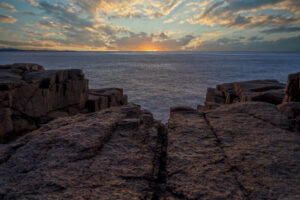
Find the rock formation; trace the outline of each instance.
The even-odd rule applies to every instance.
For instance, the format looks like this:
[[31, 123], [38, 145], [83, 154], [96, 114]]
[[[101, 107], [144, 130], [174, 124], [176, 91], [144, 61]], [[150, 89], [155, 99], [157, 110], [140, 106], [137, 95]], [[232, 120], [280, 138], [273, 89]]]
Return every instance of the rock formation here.
[[[42, 124], [59, 117], [74, 115], [87, 110], [92, 112], [113, 106], [118, 106], [127, 104], [127, 98], [125, 94], [123, 97], [123, 90], [115, 88], [110, 89], [94, 90], [88, 90], [88, 81], [81, 70], [76, 69], [62, 70], [45, 70], [42, 66], [35, 64], [14, 64], [10, 65], [0, 66], [0, 116], [2, 120], [0, 122], [1, 127], [0, 132], [0, 141], [9, 139], [25, 131], [29, 131], [34, 130]], [[94, 107], [92, 110], [90, 104], [95, 98], [98, 100], [104, 99], [103, 107]]]
[[288, 76], [288, 80], [286, 85], [285, 94], [284, 102], [299, 102], [300, 100], [300, 71], [299, 73], [291, 74]]
[[253, 80], [255, 81], [236, 82], [232, 83], [228, 83], [217, 85], [216, 89], [208, 88], [207, 92], [206, 101], [205, 105], [209, 107], [218, 104], [229, 104], [239, 102], [255, 101], [266, 102], [271, 103], [277, 105], [283, 102], [284, 96], [284, 92], [285, 84], [280, 83], [275, 80]]
[[[214, 89], [208, 89], [206, 105], [197, 110], [187, 107], [173, 107], [170, 111], [170, 119], [166, 125], [155, 120], [150, 112], [143, 110], [137, 105], [127, 103], [127, 97], [121, 89], [112, 88], [108, 89], [86, 90], [85, 85], [86, 81], [80, 70], [46, 72], [40, 65], [18, 65], [1, 67], [0, 117], [9, 121], [0, 120], [1, 131], [18, 129], [13, 112], [23, 108], [21, 119], [41, 118], [45, 115], [53, 120], [9, 143], [0, 144], [0, 199], [6, 200], [21, 199], [150, 199], [158, 200], [195, 199], [300, 199], [300, 134], [296, 130], [300, 125], [300, 105], [294, 93], [298, 91], [293, 81], [295, 76], [290, 76], [285, 92], [283, 84], [270, 80], [233, 83], [219, 85]], [[64, 87], [77, 101], [54, 108], [59, 103], [53, 97], [63, 98]], [[24, 105], [33, 105], [37, 101], [49, 98], [44, 104], [37, 102], [43, 109], [24, 107], [17, 107], [23, 100], [21, 94], [25, 96], [28, 102]], [[33, 86], [37, 90], [30, 96], [19, 88]], [[71, 84], [70, 88], [83, 90], [84, 94], [72, 94], [64, 84]], [[63, 78], [59, 81], [55, 81], [59, 73]], [[80, 84], [79, 88], [73, 88], [72, 84]], [[76, 110], [70, 114], [66, 109]], [[86, 113], [74, 115], [79, 112]]]
[[45, 125], [41, 128], [24, 136], [15, 142], [0, 146], [0, 199], [41, 199], [45, 200], [60, 199], [142, 199], [154, 196], [153, 189], [158, 178], [160, 163], [160, 156], [162, 149], [163, 128], [161, 124], [155, 121], [150, 113], [142, 110], [135, 104], [122, 107], [118, 107], [96, 113], [57, 119]]
[[87, 103], [86, 101], [86, 106], [89, 112], [94, 112], [107, 108], [111, 107], [116, 106], [126, 105], [128, 103], [127, 100], [127, 96], [123, 95], [123, 91], [122, 89], [114, 88], [106, 88], [102, 89], [90, 89], [89, 92], [89, 97]]

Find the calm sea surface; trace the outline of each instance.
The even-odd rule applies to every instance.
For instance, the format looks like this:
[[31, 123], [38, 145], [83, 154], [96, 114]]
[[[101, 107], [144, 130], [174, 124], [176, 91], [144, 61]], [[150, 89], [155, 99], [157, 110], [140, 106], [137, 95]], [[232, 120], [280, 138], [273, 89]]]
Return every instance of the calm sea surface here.
[[0, 64], [7, 64], [19, 62], [24, 62], [37, 63], [42, 65], [47, 69], [54, 69], [77, 68], [82, 69], [90, 81], [90, 88], [97, 88], [116, 87], [123, 88], [125, 93], [129, 96], [129, 101], [142, 105], [143, 108], [151, 111], [158, 120], [167, 121], [169, 114], [169, 107], [178, 105], [182, 105], [194, 107], [204, 102], [207, 87], [213, 87], [217, 84], [227, 82], [261, 79], [276, 79], [282, 82], [286, 82], [288, 74], [300, 71], [300, 53], [270, 53], [218, 52], [121, 52], [24, 52], [0, 52]]

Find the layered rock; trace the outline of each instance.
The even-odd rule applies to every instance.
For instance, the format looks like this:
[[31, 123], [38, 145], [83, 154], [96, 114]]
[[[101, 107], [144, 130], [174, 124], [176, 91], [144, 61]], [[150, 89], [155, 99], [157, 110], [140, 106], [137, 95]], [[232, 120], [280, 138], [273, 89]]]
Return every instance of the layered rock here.
[[123, 90], [117, 88], [95, 89], [88, 90], [88, 81], [81, 70], [77, 69], [63, 70], [45, 70], [42, 66], [35, 64], [14, 64], [8, 65], [0, 66], [0, 116], [2, 120], [0, 123], [1, 127], [0, 132], [0, 142], [5, 142], [18, 135], [23, 132], [35, 130], [42, 124], [57, 118], [83, 113], [92, 112], [115, 106], [127, 105], [127, 96], [123, 94]]
[[118, 106], [126, 105], [128, 103], [127, 100], [127, 96], [123, 94], [123, 89], [115, 88], [105, 88], [101, 89], [90, 89], [89, 92], [89, 97], [86, 103], [86, 106], [89, 112], [96, 112], [96, 111], [111, 107]]
[[69, 70], [45, 70], [42, 66], [35, 64], [15, 64], [11, 65], [0, 66], [0, 112], [3, 128], [0, 129], [0, 138], [3, 138], [5, 134], [12, 132], [20, 132], [35, 129], [39, 123], [46, 119], [48, 114], [54, 111], [62, 111], [71, 114], [76, 114], [83, 108], [88, 97], [88, 80], [85, 79], [82, 71], [73, 69]]
[[162, 125], [154, 120], [151, 113], [141, 110], [139, 106], [132, 105], [103, 110], [103, 111], [96, 113], [57, 119], [37, 130], [24, 136], [11, 144], [4, 144], [0, 146], [0, 199], [101, 199], [151, 199], [156, 196], [155, 183], [159, 176], [160, 158], [164, 133]]
[[257, 101], [262, 102], [266, 102], [277, 105], [283, 102], [284, 96], [284, 92], [285, 84], [280, 83], [275, 80], [255, 80], [253, 81], [237, 82], [231, 83], [227, 83], [219, 85], [214, 89], [212, 88], [208, 88], [207, 92], [205, 104], [209, 109], [211, 105], [220, 104], [229, 104], [238, 102]]

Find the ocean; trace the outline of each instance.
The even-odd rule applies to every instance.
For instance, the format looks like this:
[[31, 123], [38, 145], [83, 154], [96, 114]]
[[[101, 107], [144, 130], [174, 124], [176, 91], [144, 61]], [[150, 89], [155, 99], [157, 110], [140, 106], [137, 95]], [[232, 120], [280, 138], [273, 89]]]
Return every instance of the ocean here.
[[168, 120], [170, 107], [182, 105], [196, 108], [196, 106], [204, 103], [207, 87], [213, 87], [217, 84], [228, 82], [263, 79], [275, 79], [281, 82], [286, 82], [288, 74], [300, 71], [300, 53], [270, 53], [248, 52], [58, 52], [36, 51], [0, 51], [0, 64], [23, 63], [37, 63], [43, 66], [47, 69], [64, 69], [75, 68], [82, 69], [90, 81], [90, 88], [105, 88], [116, 87], [124, 89], [124, 93], [128, 95], [129, 101], [141, 105], [143, 109], [147, 109], [153, 113], [155, 118], [164, 122]]

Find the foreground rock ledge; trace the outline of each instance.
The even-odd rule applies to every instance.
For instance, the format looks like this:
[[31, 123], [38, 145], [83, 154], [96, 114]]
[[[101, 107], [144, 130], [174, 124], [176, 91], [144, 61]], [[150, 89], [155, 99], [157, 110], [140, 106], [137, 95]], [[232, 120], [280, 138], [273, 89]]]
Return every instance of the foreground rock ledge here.
[[78, 115], [55, 120], [37, 130], [22, 137], [13, 143], [0, 145], [0, 199], [296, 199], [300, 197], [300, 140], [299, 133], [294, 131], [288, 119], [272, 104], [256, 102], [247, 102], [223, 106], [203, 113], [190, 108], [180, 107], [171, 109], [171, 117], [166, 127], [153, 119], [151, 113], [141, 110], [139, 106], [131, 105], [107, 109], [93, 114]]

